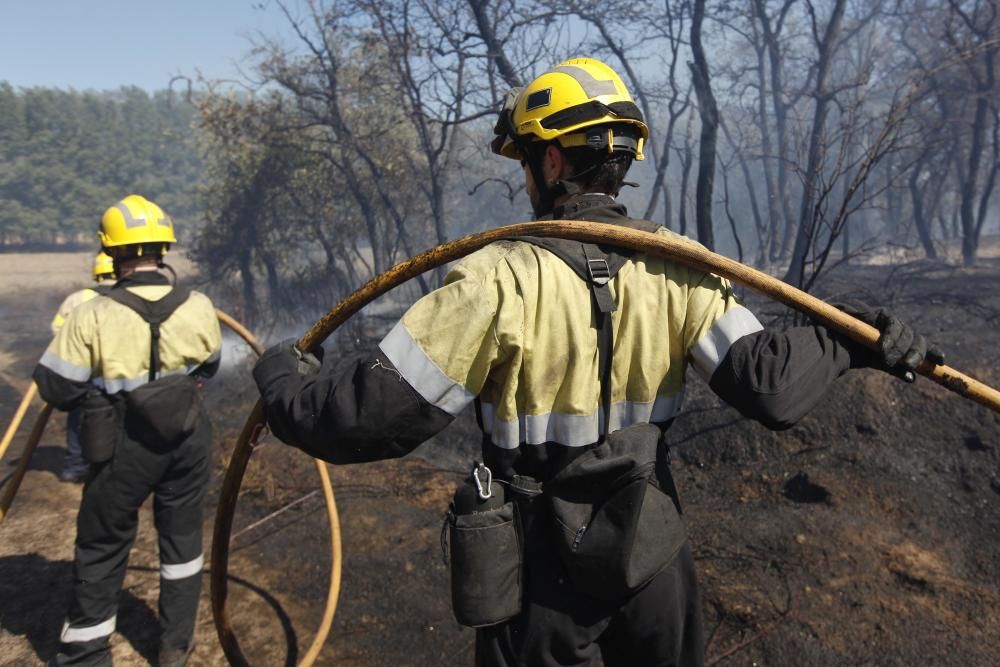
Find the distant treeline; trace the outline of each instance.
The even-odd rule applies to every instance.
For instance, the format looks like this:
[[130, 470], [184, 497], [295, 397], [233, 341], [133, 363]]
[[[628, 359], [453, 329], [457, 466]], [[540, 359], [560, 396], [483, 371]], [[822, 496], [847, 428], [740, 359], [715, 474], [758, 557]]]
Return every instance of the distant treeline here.
[[194, 109], [179, 95], [165, 90], [151, 94], [133, 87], [107, 92], [80, 91], [45, 88], [17, 88], [0, 81], [0, 247], [96, 243], [96, 230], [103, 210], [129, 193], [141, 194], [158, 202], [178, 223], [178, 233], [183, 235], [197, 216], [194, 189], [204, 169], [190, 139]]

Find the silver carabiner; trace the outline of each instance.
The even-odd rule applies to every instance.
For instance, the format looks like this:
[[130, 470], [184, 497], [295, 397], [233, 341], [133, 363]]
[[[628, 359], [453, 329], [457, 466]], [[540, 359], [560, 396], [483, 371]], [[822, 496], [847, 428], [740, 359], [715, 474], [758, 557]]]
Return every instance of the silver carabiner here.
[[[483, 500], [486, 500], [492, 497], [492, 471], [483, 463], [477, 463], [472, 472], [472, 476], [475, 481], [479, 498]], [[480, 471], [485, 471], [486, 479], [484, 492], [484, 485], [479, 476]]]

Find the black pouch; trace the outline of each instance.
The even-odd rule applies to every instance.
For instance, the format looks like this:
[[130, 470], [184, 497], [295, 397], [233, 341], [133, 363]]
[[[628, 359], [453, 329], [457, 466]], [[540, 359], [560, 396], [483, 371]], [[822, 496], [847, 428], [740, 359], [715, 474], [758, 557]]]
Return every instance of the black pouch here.
[[579, 457], [545, 487], [563, 561], [570, 579], [578, 590], [596, 598], [613, 601], [621, 600], [644, 585], [672, 561], [686, 539], [686, 530], [672, 497], [661, 488], [656, 474], [656, 446], [659, 434], [651, 425], [638, 425], [611, 434], [606, 442]]
[[484, 627], [501, 623], [520, 613], [522, 601], [522, 552], [516, 505], [513, 501], [503, 502], [502, 489], [499, 484], [492, 484], [494, 502], [480, 504], [483, 509], [470, 508], [467, 498], [476, 491], [471, 479], [460, 486], [451, 505], [447, 519], [453, 610], [459, 624], [471, 627]]
[[156, 451], [165, 452], [181, 444], [195, 429], [200, 409], [197, 381], [188, 375], [171, 375], [148, 383], [127, 394], [125, 426], [129, 437]]
[[113, 457], [122, 435], [122, 412], [120, 402], [114, 398], [101, 393], [94, 393], [86, 398], [81, 407], [81, 416], [79, 435], [82, 456], [86, 461], [96, 464], [104, 463]]

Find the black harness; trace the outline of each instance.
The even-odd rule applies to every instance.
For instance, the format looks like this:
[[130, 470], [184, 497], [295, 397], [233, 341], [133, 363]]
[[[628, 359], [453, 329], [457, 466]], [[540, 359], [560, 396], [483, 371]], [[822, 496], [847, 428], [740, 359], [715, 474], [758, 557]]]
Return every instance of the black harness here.
[[160, 325], [164, 322], [175, 312], [178, 307], [187, 301], [190, 295], [190, 290], [182, 287], [174, 287], [167, 295], [156, 301], [149, 301], [127, 290], [120, 280], [116, 285], [103, 294], [113, 300], [132, 309], [149, 324], [151, 336], [151, 347], [149, 377], [150, 382], [154, 381], [160, 369], [159, 343], [160, 337]]
[[[626, 249], [552, 237], [527, 237], [516, 238], [546, 249], [561, 259], [590, 287], [597, 331], [599, 378], [601, 389], [601, 401], [604, 419], [599, 442], [606, 436], [610, 425], [612, 360], [614, 347], [612, 313], [618, 308], [609, 286], [610, 282], [634, 253]], [[613, 202], [610, 197], [583, 195], [567, 206], [558, 207], [553, 214], [541, 219], [554, 219], [579, 215], [590, 208], [604, 207]], [[599, 221], [647, 232], [654, 232], [662, 226], [650, 221], [617, 216]]]

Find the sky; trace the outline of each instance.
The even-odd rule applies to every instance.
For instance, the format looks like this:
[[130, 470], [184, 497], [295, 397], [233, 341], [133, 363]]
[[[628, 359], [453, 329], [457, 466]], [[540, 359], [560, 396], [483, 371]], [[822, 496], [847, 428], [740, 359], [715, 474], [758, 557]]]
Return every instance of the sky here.
[[273, 0], [0, 0], [0, 79], [16, 87], [44, 86], [48, 87], [105, 90], [133, 84], [149, 91], [166, 88], [174, 75], [195, 76], [199, 70], [210, 79], [237, 78], [239, 65], [251, 48], [250, 39], [260, 33], [279, 38], [287, 34], [287, 22]]

